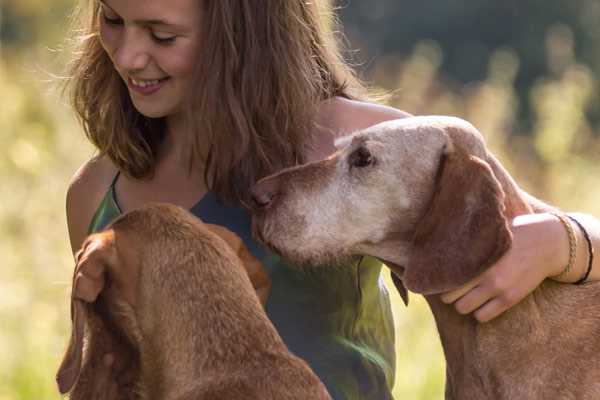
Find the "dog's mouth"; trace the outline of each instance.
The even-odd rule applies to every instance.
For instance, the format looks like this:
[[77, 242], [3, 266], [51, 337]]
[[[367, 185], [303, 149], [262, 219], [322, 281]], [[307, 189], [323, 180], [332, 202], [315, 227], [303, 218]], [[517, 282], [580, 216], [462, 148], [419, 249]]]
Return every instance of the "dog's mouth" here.
[[402, 279], [404, 276], [406, 269], [406, 267], [387, 260], [381, 259], [380, 259], [382, 263], [384, 263], [398, 278]]

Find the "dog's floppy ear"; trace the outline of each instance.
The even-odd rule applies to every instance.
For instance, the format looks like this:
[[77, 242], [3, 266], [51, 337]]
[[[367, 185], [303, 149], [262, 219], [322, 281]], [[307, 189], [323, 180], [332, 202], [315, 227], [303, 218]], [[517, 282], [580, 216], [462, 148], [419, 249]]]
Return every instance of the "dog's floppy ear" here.
[[[87, 303], [78, 299], [72, 299], [72, 311], [73, 329], [67, 350], [56, 377], [60, 394], [69, 393], [70, 400], [114, 400], [126, 398], [130, 398], [134, 390], [133, 385], [139, 373], [139, 355], [136, 350], [127, 339], [122, 329], [116, 324], [108, 310], [107, 299], [101, 297], [94, 303]], [[126, 301], [118, 301], [109, 306], [118, 317], [127, 320], [131, 320], [129, 314], [133, 313]]]
[[73, 299], [71, 306], [72, 330], [70, 340], [67, 349], [56, 376], [56, 379], [60, 393], [65, 394], [71, 390], [77, 381], [81, 372], [84, 338], [84, 332], [87, 315], [87, 305], [80, 300]]
[[512, 237], [504, 212], [504, 192], [487, 163], [448, 142], [442, 156], [436, 180], [436, 187], [429, 208], [417, 226], [413, 242], [413, 252], [410, 257], [403, 280], [409, 289], [418, 293], [429, 294], [444, 292], [455, 288], [476, 277], [502, 256], [510, 248]]

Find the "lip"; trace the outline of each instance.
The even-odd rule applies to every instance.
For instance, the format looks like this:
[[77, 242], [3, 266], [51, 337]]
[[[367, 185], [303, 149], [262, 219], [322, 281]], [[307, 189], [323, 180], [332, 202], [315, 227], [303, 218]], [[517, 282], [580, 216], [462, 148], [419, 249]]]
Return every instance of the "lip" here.
[[127, 82], [130, 89], [142, 95], [147, 96], [153, 94], [162, 88], [170, 78], [169, 77], [160, 79], [158, 83], [153, 85], [143, 87], [133, 84], [132, 78], [128, 78]]

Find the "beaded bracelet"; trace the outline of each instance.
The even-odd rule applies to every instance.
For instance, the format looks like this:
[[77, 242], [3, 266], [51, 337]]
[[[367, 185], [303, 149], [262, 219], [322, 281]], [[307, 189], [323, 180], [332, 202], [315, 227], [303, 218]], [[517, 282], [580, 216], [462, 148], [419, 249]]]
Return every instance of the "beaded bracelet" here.
[[571, 215], [566, 214], [566, 217], [572, 221], [579, 227], [582, 232], [587, 243], [588, 253], [588, 265], [585, 273], [582, 278], [574, 283], [578, 285], [582, 284], [586, 282], [592, 269], [594, 254], [594, 249], [590, 238], [588, 233], [581, 223]]
[[567, 266], [557, 275], [552, 278], [559, 279], [569, 274], [573, 267], [575, 263], [576, 258], [577, 242], [577, 238], [574, 231], [573, 227], [567, 218], [563, 214], [555, 212], [550, 213], [558, 218], [564, 227], [567, 232], [569, 241], [569, 260]]

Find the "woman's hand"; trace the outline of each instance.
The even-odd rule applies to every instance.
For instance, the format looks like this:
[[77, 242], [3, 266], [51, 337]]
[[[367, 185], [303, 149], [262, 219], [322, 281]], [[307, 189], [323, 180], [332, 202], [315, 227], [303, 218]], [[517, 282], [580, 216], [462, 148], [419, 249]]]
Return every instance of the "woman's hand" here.
[[[108, 230], [103, 232], [91, 235], [87, 238], [76, 256], [76, 266], [72, 293], [74, 297], [90, 303], [94, 302], [101, 292], [105, 290], [118, 292], [120, 297], [126, 301], [135, 308], [137, 286], [139, 271], [139, 263], [126, 261], [135, 257], [132, 250], [126, 245], [121, 246], [121, 251], [117, 252], [115, 241], [115, 234], [113, 230]], [[121, 243], [126, 243], [126, 239], [123, 235], [120, 239]], [[106, 287], [107, 277], [110, 277], [110, 286]]]
[[462, 286], [441, 296], [442, 301], [448, 304], [453, 303], [457, 311], [462, 314], [472, 313], [479, 322], [486, 322], [496, 317], [519, 302], [539, 286], [543, 280], [549, 277], [558, 275], [568, 263], [569, 254], [569, 245], [567, 233], [557, 218], [551, 214], [530, 214], [516, 217], [512, 223], [511, 230], [513, 234], [513, 240], [512, 247], [491, 267], [479, 276]]

